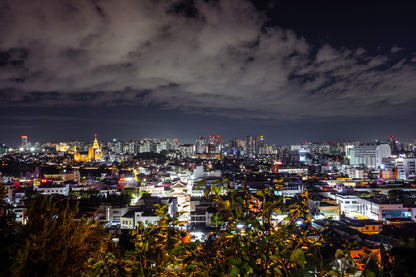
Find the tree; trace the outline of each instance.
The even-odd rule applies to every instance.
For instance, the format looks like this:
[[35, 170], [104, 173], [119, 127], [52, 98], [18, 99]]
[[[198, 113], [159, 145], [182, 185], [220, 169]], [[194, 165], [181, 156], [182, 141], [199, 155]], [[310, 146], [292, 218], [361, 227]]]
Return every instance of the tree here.
[[185, 223], [178, 220], [179, 214], [174, 217], [170, 217], [167, 213], [167, 206], [157, 205], [156, 215], [161, 218], [156, 225], [145, 226], [142, 222], [137, 228], [131, 232], [131, 237], [134, 244], [133, 250], [130, 250], [125, 253], [121, 253], [121, 256], [110, 253], [97, 259], [90, 259], [91, 267], [93, 271], [93, 276], [165, 276], [178, 275], [182, 269], [183, 261], [192, 256], [190, 250], [191, 248], [187, 245], [186, 233], [178, 228]]
[[95, 222], [91, 222], [84, 218], [76, 218], [78, 210], [77, 206], [71, 207], [69, 200], [62, 199], [60, 200], [55, 199], [51, 196], [43, 196], [41, 195], [33, 199], [29, 199], [26, 204], [27, 210], [27, 224], [19, 226], [17, 230], [21, 235], [22, 239], [12, 263], [11, 268], [12, 276], [74, 276], [78, 275], [82, 272], [89, 272], [88, 261], [90, 257], [99, 257], [101, 252], [106, 252], [107, 245], [109, 240], [103, 229]]
[[[217, 193], [215, 189], [208, 190], [207, 196], [216, 201], [221, 209], [220, 215], [225, 223], [222, 231], [210, 237], [207, 241], [196, 248], [194, 255], [197, 262], [190, 260], [190, 264], [184, 266], [185, 271], [189, 266], [190, 270], [186, 273], [201, 276], [245, 276], [249, 275], [260, 276], [300, 276], [311, 269], [311, 265], [315, 266], [322, 238], [313, 227], [301, 227], [298, 220], [302, 219], [302, 225], [307, 225], [310, 221], [307, 208], [308, 197], [306, 193], [300, 196], [297, 202], [287, 207], [284, 203], [285, 198], [277, 198], [270, 195], [268, 188], [259, 194], [264, 197], [263, 206], [260, 213], [256, 214], [250, 211], [250, 197], [246, 186], [242, 190], [234, 189], [228, 186], [228, 197], [223, 197]], [[283, 221], [276, 221], [274, 214], [287, 214]], [[281, 183], [276, 183], [275, 186], [281, 187]]]
[[[111, 240], [96, 223], [88, 221], [84, 218], [76, 219], [77, 206], [72, 207], [69, 200], [37, 195], [27, 201], [27, 212], [28, 224], [15, 227], [18, 239], [11, 267], [11, 276], [73, 276], [82, 274], [86, 276], [245, 276], [302, 276], [318, 267], [319, 271], [324, 271], [319, 260], [320, 249], [323, 239], [320, 233], [310, 226], [310, 218], [307, 206], [308, 200], [307, 193], [299, 196], [293, 204], [287, 204], [287, 199], [275, 196], [267, 188], [256, 195], [263, 200], [261, 206], [255, 208], [246, 185], [241, 189], [232, 188], [227, 181], [223, 180], [222, 184], [215, 183], [206, 193], [206, 197], [216, 202], [218, 212], [214, 218], [220, 229], [203, 243], [189, 241], [189, 234], [182, 229], [185, 223], [178, 220], [180, 214], [170, 217], [167, 213], [167, 206], [157, 206], [156, 215], [161, 218], [156, 224], [147, 226], [141, 224], [130, 233], [131, 245], [123, 241], [123, 245], [129, 245], [128, 249], [112, 247]], [[272, 189], [281, 189], [281, 182], [275, 181]], [[284, 215], [284, 219], [277, 219], [275, 215]], [[224, 195], [224, 182], [226, 194]]]
[[11, 276], [10, 267], [11, 262], [12, 264], [12, 258], [15, 256], [17, 248], [21, 240], [21, 235], [17, 232], [18, 228], [18, 225], [15, 220], [15, 216], [11, 209], [11, 205], [3, 200], [7, 192], [7, 188], [0, 184], [0, 200], [2, 200], [0, 206], [0, 271], [0, 276]]

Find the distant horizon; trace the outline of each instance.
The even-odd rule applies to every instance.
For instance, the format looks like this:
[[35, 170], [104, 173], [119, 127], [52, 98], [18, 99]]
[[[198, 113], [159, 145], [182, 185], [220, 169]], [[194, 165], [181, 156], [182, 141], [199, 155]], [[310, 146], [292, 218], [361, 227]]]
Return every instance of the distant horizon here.
[[[365, 140], [331, 140], [309, 141], [305, 140], [296, 142], [279, 144], [270, 142], [268, 142], [267, 137], [264, 137], [266, 145], [272, 146], [299, 145], [312, 143], [313, 144], [325, 143], [330, 144], [335, 143], [365, 143], [384, 142], [388, 142], [389, 137], [381, 139]], [[195, 140], [200, 137], [208, 137], [212, 135], [217, 135], [219, 134], [204, 135], [198, 136], [194, 138], [190, 141], [184, 141], [176, 137], [147, 137], [125, 138], [120, 138], [114, 137], [109, 139], [107, 138], [101, 138], [99, 134], [97, 134], [97, 141], [104, 143], [112, 142], [114, 138], [118, 141], [128, 142], [132, 140], [136, 140], [139, 141], [145, 139], [168, 139], [172, 140], [177, 139], [180, 145], [189, 144], [195, 144]], [[26, 135], [21, 135], [28, 137], [28, 142], [30, 142], [32, 146], [39, 141], [40, 146], [48, 143], [55, 144], [62, 143], [66, 143], [74, 141], [80, 141], [86, 144], [92, 144], [95, 138], [95, 132], [91, 137], [91, 139], [86, 138], [82, 139], [76, 139], [76, 138], [64, 140], [55, 141], [51, 140], [42, 141], [32, 140], [30, 136]], [[5, 146], [13, 148], [19, 148], [21, 145], [21, 137], [16, 140], [17, 144], [10, 144], [0, 140], [0, 144], [5, 144]], [[229, 139], [224, 139], [219, 135], [221, 142], [222, 140], [226, 144], [235, 139], [245, 140], [247, 136], [241, 137], [236, 137]], [[407, 141], [400, 140], [399, 137], [393, 136], [398, 139], [399, 143], [410, 144], [415, 144], [416, 140], [411, 142]], [[249, 136], [261, 136], [262, 134], [253, 135], [252, 134], [248, 135]]]

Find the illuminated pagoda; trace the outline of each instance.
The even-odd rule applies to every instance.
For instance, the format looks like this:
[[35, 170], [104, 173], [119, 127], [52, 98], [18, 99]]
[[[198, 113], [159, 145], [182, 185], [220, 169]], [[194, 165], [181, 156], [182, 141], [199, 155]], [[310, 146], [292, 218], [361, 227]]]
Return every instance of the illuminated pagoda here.
[[74, 154], [74, 160], [77, 162], [99, 161], [103, 160], [102, 159], [102, 148], [99, 144], [97, 139], [97, 135], [95, 133], [95, 138], [92, 146], [89, 147], [88, 153], [80, 153], [78, 152]]

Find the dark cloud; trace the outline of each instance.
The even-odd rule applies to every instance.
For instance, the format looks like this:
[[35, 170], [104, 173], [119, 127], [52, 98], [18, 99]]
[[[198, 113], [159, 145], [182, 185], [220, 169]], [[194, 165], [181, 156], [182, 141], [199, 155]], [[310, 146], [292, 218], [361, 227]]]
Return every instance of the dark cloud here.
[[386, 109], [395, 110], [399, 115], [412, 111], [411, 103], [416, 103], [416, 70], [414, 57], [403, 58], [400, 46], [391, 47], [390, 55], [371, 55], [364, 49], [336, 48], [328, 44], [321, 46], [315, 45], [288, 29], [266, 26], [267, 18], [249, 2], [242, 0], [204, 1], [163, 1], [145, 0], [103, 1], [7, 0], [2, 2], [0, 13], [0, 93], [2, 106], [19, 105], [35, 106], [40, 105], [157, 105], [165, 109], [177, 109], [189, 113], [197, 113], [235, 118], [286, 119], [375, 116], [385, 114]]

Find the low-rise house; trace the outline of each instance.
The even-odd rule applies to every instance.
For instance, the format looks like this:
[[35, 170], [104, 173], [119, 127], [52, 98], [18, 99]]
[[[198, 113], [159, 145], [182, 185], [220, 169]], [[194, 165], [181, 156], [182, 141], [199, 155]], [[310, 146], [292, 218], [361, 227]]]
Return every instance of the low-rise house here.
[[333, 203], [327, 202], [320, 202], [319, 209], [319, 215], [321, 215], [325, 218], [330, 219], [339, 219], [339, 214], [340, 214], [339, 210], [339, 206]]
[[79, 182], [80, 180], [80, 173], [78, 170], [72, 171], [67, 171], [65, 170], [57, 174], [45, 174], [44, 177], [46, 179], [50, 179], [54, 181], [54, 182], [58, 184], [62, 184], [69, 181], [74, 181]]
[[26, 224], [27, 220], [26, 215], [26, 209], [24, 205], [18, 205], [14, 207], [13, 206], [12, 210], [15, 215], [15, 221], [19, 223]]
[[144, 194], [138, 201], [136, 205], [129, 208], [129, 210], [124, 212], [120, 219], [121, 228], [127, 229], [131, 229], [136, 228], [139, 224], [139, 222], [143, 222], [145, 226], [157, 224], [157, 221], [161, 219], [160, 217], [156, 215], [157, 205], [166, 206], [168, 207], [167, 214], [172, 217], [176, 215], [177, 211], [177, 199], [172, 197], [167, 197], [161, 198], [152, 196], [148, 194]]
[[346, 222], [349, 227], [359, 231], [364, 234], [373, 235], [371, 234], [376, 234], [382, 231], [382, 222], [373, 220], [348, 220]]
[[42, 194], [46, 195], [50, 195], [57, 194], [67, 196], [69, 195], [69, 184], [63, 184], [61, 185], [53, 183], [48, 183], [50, 184], [39, 185], [41, 186], [35, 186], [34, 189], [38, 191]]
[[339, 206], [335, 201], [328, 198], [323, 197], [319, 195], [315, 195], [309, 200], [308, 204], [310, 211], [315, 218], [324, 219], [339, 219], [340, 209], [339, 210]]
[[9, 182], [11, 183], [5, 183], [4, 186], [5, 187], [7, 191], [4, 197], [7, 202], [11, 202], [15, 200], [15, 192], [18, 191], [19, 187], [16, 183], [15, 183]]
[[350, 250], [350, 257], [353, 261], [353, 265], [357, 270], [357, 271], [354, 276], [362, 276], [362, 271], [364, 270], [367, 263], [370, 259], [374, 259], [377, 263], [379, 265], [381, 265], [381, 253], [380, 249], [370, 249], [366, 247], [362, 247], [361, 249], [357, 250]]
[[149, 195], [160, 197], [169, 197], [171, 193], [171, 190], [170, 185], [153, 183], [151, 184], [147, 184], [144, 186], [142, 186], [138, 187], [139, 193], [139, 194], [144, 193], [151, 194]]
[[125, 214], [128, 210], [128, 206], [114, 206], [108, 203], [104, 203], [106, 204], [100, 204], [98, 208], [98, 216], [99, 220], [103, 222], [110, 223], [113, 225], [120, 224], [121, 219], [121, 215]]
[[212, 217], [213, 217], [217, 210], [216, 210], [214, 202], [208, 200], [204, 197], [192, 197], [190, 201], [190, 215], [189, 226], [193, 229], [199, 229], [209, 227], [214, 227], [215, 225], [212, 221]]
[[348, 217], [353, 218], [357, 217], [358, 205], [359, 207], [358, 201], [358, 197], [354, 195], [346, 194], [336, 194], [335, 198], [338, 205], [339, 203], [340, 209], [340, 213]]
[[121, 216], [120, 222], [121, 226], [121, 229], [134, 229], [135, 227], [135, 210], [129, 210], [129, 211], [125, 213], [125, 214]]
[[294, 197], [297, 195], [305, 192], [305, 188], [301, 180], [296, 180], [286, 179], [288, 180], [284, 180], [284, 186], [282, 189], [282, 196], [285, 197]]
[[157, 208], [155, 207], [149, 207], [141, 206], [134, 211], [134, 216], [133, 221], [134, 227], [138, 227], [139, 222], [141, 222], [146, 226], [152, 225], [156, 225], [157, 223], [161, 218], [162, 217], [157, 216], [156, 213]]

